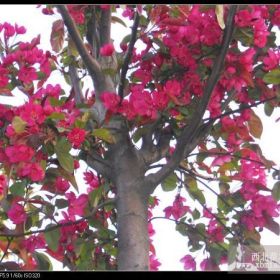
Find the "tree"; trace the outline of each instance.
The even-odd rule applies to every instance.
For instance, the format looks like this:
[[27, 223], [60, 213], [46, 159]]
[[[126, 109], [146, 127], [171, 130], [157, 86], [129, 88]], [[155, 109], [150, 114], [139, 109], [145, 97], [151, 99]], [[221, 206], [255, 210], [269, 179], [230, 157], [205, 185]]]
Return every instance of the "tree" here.
[[[279, 86], [279, 48], [276, 44], [275, 31], [280, 24], [280, 5], [125, 5], [47, 5], [41, 8], [45, 15], [60, 15], [60, 19], [54, 21], [51, 36], [52, 51], [39, 50], [40, 36], [29, 42], [20, 42], [20, 36], [26, 32], [24, 27], [7, 23], [0, 24], [1, 38], [1, 95], [12, 95], [18, 89], [26, 95], [26, 104], [16, 107], [0, 105], [1, 217], [0, 247], [2, 252], [1, 269], [52, 269], [48, 254], [72, 270], [98, 270], [102, 269], [139, 270], [158, 269], [159, 264], [150, 237], [153, 233], [152, 219], [163, 218], [175, 222], [176, 230], [187, 238], [190, 252], [205, 250], [205, 260], [200, 264], [202, 269], [219, 269], [219, 265], [234, 260], [234, 249], [239, 245], [260, 245], [260, 231], [265, 227], [279, 235], [279, 224], [273, 219], [279, 216], [279, 171], [273, 162], [265, 158], [256, 140], [262, 133], [262, 119], [253, 111], [254, 107], [264, 104], [264, 113], [269, 116], [280, 103]], [[152, 208], [159, 203], [153, 192], [160, 185], [164, 191], [178, 190], [172, 206], [166, 208], [164, 217], [152, 217]], [[111, 24], [126, 24], [127, 20], [131, 26], [130, 35], [123, 37], [119, 52], [111, 37]], [[60, 74], [71, 87], [70, 91], [63, 90], [61, 85], [50, 85], [47, 80], [53, 73]], [[196, 269], [196, 263], [191, 253], [187, 252], [181, 261], [186, 269]], [[84, 177], [89, 189], [82, 190], [76, 180], [77, 171], [85, 165]], [[216, 195], [217, 209], [209, 209], [206, 189]], [[266, 181], [271, 175], [276, 182], [273, 188]], [[183, 187], [188, 193], [187, 198], [181, 193]], [[89, 76], [93, 85], [84, 82]], [[238, 182], [238, 190], [231, 187]], [[122, 11], [121, 17], [115, 11]]]

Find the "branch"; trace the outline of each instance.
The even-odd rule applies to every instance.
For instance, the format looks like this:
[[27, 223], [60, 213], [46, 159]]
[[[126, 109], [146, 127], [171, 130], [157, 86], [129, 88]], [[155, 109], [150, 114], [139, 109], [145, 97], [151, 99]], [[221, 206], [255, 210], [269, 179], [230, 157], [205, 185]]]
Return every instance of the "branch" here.
[[101, 68], [97, 60], [95, 59], [91, 56], [86, 48], [76, 25], [68, 11], [65, 5], [56, 5], [57, 8], [62, 16], [64, 22], [70, 35], [73, 40], [82, 59], [85, 65], [88, 70], [91, 77], [94, 83], [95, 88], [99, 94], [104, 91], [104, 76], [101, 70]]
[[2, 263], [4, 259], [8, 252], [9, 246], [10, 248], [11, 243], [13, 240], [13, 238], [9, 237], [7, 237], [7, 242], [8, 240], [7, 245], [4, 252], [3, 253], [3, 254], [0, 260], [0, 265]]
[[86, 26], [87, 30], [86, 35], [87, 42], [88, 42], [92, 49], [92, 56], [96, 58], [98, 58], [97, 57], [99, 53], [100, 45], [99, 35], [97, 34], [96, 17], [96, 11], [95, 6], [90, 5], [89, 7], [90, 17], [88, 21]]
[[89, 219], [101, 208], [111, 203], [115, 202], [115, 199], [111, 199], [101, 203], [92, 210], [90, 214], [75, 221], [70, 221], [62, 224], [58, 224], [50, 227], [38, 230], [33, 231], [29, 231], [21, 233], [0, 233], [0, 237], [11, 237], [16, 238], [30, 235], [35, 234], [49, 232], [62, 227], [75, 225], [80, 223], [87, 219]]
[[169, 161], [161, 170], [154, 174], [151, 174], [146, 178], [153, 187], [152, 192], [158, 184], [172, 172], [184, 157], [188, 153], [192, 151], [195, 147], [200, 139], [197, 135], [201, 132], [197, 130], [201, 128], [199, 125], [201, 122], [204, 114], [211, 96], [213, 90], [220, 76], [220, 73], [222, 69], [227, 51], [229, 47], [233, 32], [234, 28], [234, 16], [238, 5], [232, 5], [229, 10], [228, 16], [226, 22], [226, 26], [223, 38], [220, 52], [213, 65], [214, 65], [211, 74], [208, 79], [205, 86], [203, 96], [192, 118], [187, 126], [183, 129], [182, 133], [179, 138], [174, 152]]
[[279, 172], [279, 170], [271, 166], [267, 167], [268, 166], [264, 163], [260, 161], [237, 155], [236, 155], [232, 153], [215, 152], [199, 152], [197, 153], [189, 154], [188, 157], [199, 155], [201, 155], [205, 154], [210, 156], [221, 155], [221, 156], [228, 155], [236, 158], [245, 160], [257, 163], [275, 171]]
[[80, 85], [80, 80], [78, 76], [76, 68], [72, 65], [69, 65], [69, 74], [72, 86], [73, 86], [74, 94], [74, 100], [76, 104], [81, 104], [85, 101], [84, 100], [82, 92]]
[[110, 43], [111, 39], [111, 8], [109, 8], [101, 11], [100, 28], [99, 33], [100, 43], [101, 47], [106, 44]]
[[88, 165], [99, 173], [106, 177], [109, 177], [110, 179], [111, 173], [111, 165], [104, 159], [95, 153], [87, 151], [82, 151], [80, 155], [80, 158], [84, 160]]
[[[213, 193], [220, 199], [230, 208], [231, 208], [231, 206], [223, 197], [210, 187], [204, 182], [202, 180], [198, 179], [196, 173], [195, 173], [190, 170], [184, 169], [182, 169], [188, 173], [188, 174], [185, 175], [192, 177], [193, 179], [198, 181], [199, 182], [205, 187]], [[231, 209], [237, 213], [239, 213], [239, 211], [238, 211], [234, 208]], [[237, 206], [242, 208], [244, 206], [238, 205]], [[181, 179], [179, 178], [178, 178], [179, 180]]]
[[131, 60], [135, 43], [137, 39], [137, 31], [139, 24], [140, 18], [138, 12], [135, 12], [134, 22], [132, 27], [131, 38], [129, 44], [128, 49], [125, 56], [121, 71], [120, 81], [118, 90], [118, 94], [120, 97], [120, 105], [122, 101], [124, 96], [124, 90], [126, 75], [128, 70], [129, 64]]
[[209, 118], [205, 119], [207, 122], [208, 120], [212, 122], [216, 120], [232, 114], [241, 112], [242, 111], [246, 109], [252, 108], [264, 103], [277, 99], [277, 96], [274, 96], [254, 103], [249, 105], [243, 104], [242, 103], [238, 109], [228, 111], [220, 115], [213, 118]]

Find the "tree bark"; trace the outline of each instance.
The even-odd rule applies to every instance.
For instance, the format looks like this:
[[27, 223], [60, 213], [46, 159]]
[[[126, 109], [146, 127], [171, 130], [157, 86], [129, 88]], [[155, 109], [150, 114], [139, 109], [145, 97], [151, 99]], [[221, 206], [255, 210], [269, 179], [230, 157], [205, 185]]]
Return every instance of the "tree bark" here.
[[114, 154], [114, 168], [113, 175], [117, 190], [117, 214], [118, 236], [118, 270], [149, 270], [149, 247], [148, 224], [148, 194], [144, 192], [144, 188], [143, 184], [144, 172], [143, 165], [135, 149], [128, 143], [122, 143], [122, 146]]

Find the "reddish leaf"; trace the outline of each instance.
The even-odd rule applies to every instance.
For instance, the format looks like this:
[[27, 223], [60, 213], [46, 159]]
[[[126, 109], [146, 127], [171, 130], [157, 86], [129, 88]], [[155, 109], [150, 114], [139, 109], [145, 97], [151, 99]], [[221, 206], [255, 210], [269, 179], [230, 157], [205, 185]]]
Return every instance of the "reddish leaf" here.
[[50, 41], [52, 48], [55, 52], [59, 52], [62, 49], [64, 41], [64, 25], [63, 20], [58, 20], [54, 22], [52, 28]]
[[248, 122], [249, 130], [251, 134], [252, 135], [256, 138], [260, 138], [262, 134], [263, 130], [263, 127], [261, 119], [255, 114], [253, 110], [251, 110], [251, 117], [249, 121]]
[[274, 221], [271, 217], [267, 216], [265, 218], [267, 223], [266, 223], [265, 227], [277, 235], [280, 235], [280, 227], [278, 223]]

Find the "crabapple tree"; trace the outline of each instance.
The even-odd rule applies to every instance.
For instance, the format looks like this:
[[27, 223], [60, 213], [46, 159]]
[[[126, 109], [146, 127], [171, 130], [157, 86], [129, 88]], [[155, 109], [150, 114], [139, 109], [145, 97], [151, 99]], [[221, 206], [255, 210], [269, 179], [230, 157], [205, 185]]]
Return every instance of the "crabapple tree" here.
[[[174, 222], [174, 228], [186, 238], [189, 249], [180, 260], [184, 269], [218, 270], [221, 264], [233, 262], [234, 256], [227, 253], [240, 244], [253, 245], [260, 244], [260, 232], [264, 227], [279, 235], [279, 226], [275, 219], [279, 215], [280, 175], [275, 163], [265, 158], [256, 140], [262, 136], [262, 120], [253, 109], [259, 105], [264, 106], [264, 112], [268, 117], [280, 103], [279, 83], [280, 85], [279, 48], [276, 44], [276, 32], [280, 24], [280, 5], [47, 5], [37, 7], [42, 10], [42, 16], [54, 17], [50, 41], [52, 48], [47, 52], [40, 49], [40, 35], [27, 43], [22, 39], [26, 29], [22, 26], [5, 22], [0, 24], [0, 95], [11, 96], [18, 90], [25, 94], [26, 102], [21, 106], [0, 105], [0, 229], [1, 269], [52, 270], [50, 255], [71, 270], [157, 270], [160, 266], [151, 238], [155, 233], [152, 222], [159, 218]], [[160, 202], [153, 194], [157, 187], [175, 196], [173, 204], [165, 208], [162, 217], [153, 216], [153, 209]], [[112, 40], [111, 28], [115, 23], [130, 27], [130, 33], [124, 37], [119, 46]], [[65, 79], [65, 83], [51, 84], [47, 81], [53, 75], [59, 75]], [[87, 188], [82, 188], [76, 174], [81, 168]], [[216, 207], [209, 207], [208, 191], [216, 196]], [[199, 264], [192, 253], [202, 250], [205, 259]]]

